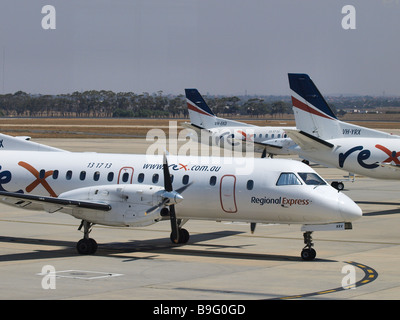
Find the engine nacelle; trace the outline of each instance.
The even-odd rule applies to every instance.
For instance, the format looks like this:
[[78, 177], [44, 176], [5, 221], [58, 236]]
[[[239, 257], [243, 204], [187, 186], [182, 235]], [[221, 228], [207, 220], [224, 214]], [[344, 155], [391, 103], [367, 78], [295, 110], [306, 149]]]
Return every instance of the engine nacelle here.
[[160, 208], [146, 215], [146, 210], [162, 201], [162, 196], [165, 191], [163, 187], [151, 185], [119, 185], [103, 185], [76, 189], [60, 194], [59, 198], [90, 201], [110, 204], [112, 209], [107, 212], [90, 209], [80, 208], [73, 209], [71, 213], [74, 217], [98, 224], [114, 226], [126, 226], [135, 227], [151, 225], [161, 220]]

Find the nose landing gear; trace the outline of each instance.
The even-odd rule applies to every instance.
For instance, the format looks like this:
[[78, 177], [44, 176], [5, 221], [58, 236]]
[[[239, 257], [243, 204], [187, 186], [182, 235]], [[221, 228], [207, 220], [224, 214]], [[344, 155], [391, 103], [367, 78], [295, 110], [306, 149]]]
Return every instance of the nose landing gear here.
[[172, 243], [177, 244], [183, 244], [187, 243], [190, 237], [190, 235], [188, 231], [181, 227], [189, 220], [185, 219], [183, 220], [181, 219], [176, 219], [176, 228], [177, 232], [176, 233], [172, 231], [170, 235], [170, 239]]
[[304, 239], [304, 243], [307, 245], [302, 249], [301, 255], [302, 259], [306, 261], [310, 261], [315, 259], [316, 255], [316, 251], [312, 248], [314, 244], [312, 242], [312, 235], [311, 237], [312, 231], [305, 231], [303, 235]]

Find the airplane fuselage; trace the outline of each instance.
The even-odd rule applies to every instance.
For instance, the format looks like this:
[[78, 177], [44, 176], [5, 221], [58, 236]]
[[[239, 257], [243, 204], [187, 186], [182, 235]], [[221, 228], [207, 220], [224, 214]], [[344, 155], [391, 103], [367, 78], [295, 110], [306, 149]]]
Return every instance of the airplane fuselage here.
[[304, 151], [298, 149], [300, 155], [310, 160], [350, 172], [378, 179], [400, 179], [400, 167], [396, 168], [400, 163], [400, 139], [388, 138], [341, 138], [328, 140], [326, 141], [336, 146], [330, 150], [326, 150], [322, 153], [320, 149], [315, 151], [309, 150]]
[[[203, 158], [178, 156], [169, 156], [169, 169], [173, 177], [174, 190], [192, 182], [183, 194], [184, 200], [177, 205], [177, 217], [183, 219], [225, 220], [250, 222], [303, 224], [312, 223], [326, 223], [352, 220], [360, 217], [360, 210], [348, 197], [326, 184], [320, 185], [307, 185], [299, 177], [299, 173], [315, 173], [312, 169], [298, 161], [265, 159], [243, 158], [242, 170], [251, 170], [244, 174], [238, 173], [238, 164], [223, 158], [208, 158], [206, 163]], [[156, 205], [160, 200], [163, 189], [162, 156], [154, 156], [148, 159], [146, 155], [109, 154], [91, 153], [14, 151], [1, 151], [3, 156], [0, 165], [0, 190], [4, 191], [72, 199], [109, 203], [113, 209], [108, 212], [99, 212], [80, 208], [60, 210], [78, 218], [99, 224], [127, 226], [142, 226], [151, 224], [161, 220], [160, 210], [150, 214], [145, 214], [146, 208]], [[301, 184], [297, 185], [277, 185], [277, 181], [283, 172], [295, 173]], [[53, 212], [50, 204], [46, 211]], [[20, 206], [26, 206], [21, 201]]]
[[[221, 124], [220, 125], [206, 130], [196, 130], [201, 142], [213, 146], [218, 146], [224, 148], [232, 149], [236, 151], [245, 151], [250, 149], [255, 152], [262, 153], [265, 148], [275, 155], [285, 155], [296, 154], [293, 150], [296, 146], [296, 145], [287, 135], [283, 127], [238, 126], [225, 126]], [[288, 128], [293, 129], [292, 127]]]

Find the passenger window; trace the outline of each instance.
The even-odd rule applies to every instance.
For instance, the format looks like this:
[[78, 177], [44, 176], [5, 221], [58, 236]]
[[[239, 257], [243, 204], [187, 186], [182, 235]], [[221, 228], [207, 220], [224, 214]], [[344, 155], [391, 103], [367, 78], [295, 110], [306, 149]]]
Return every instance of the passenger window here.
[[301, 185], [301, 183], [300, 181], [294, 173], [281, 173], [281, 174], [276, 184], [277, 186], [288, 185]]
[[123, 182], [127, 182], [129, 178], [129, 173], [125, 172], [124, 174], [123, 172], [122, 180]]
[[42, 179], [46, 178], [45, 177], [45, 170], [43, 169], [41, 170], [40, 170], [39, 174], [39, 178]]
[[154, 184], [158, 182], [159, 179], [159, 175], [158, 174], [154, 174], [152, 178], [152, 181]]
[[52, 177], [54, 178], [52, 179], [57, 179], [59, 174], [59, 171], [58, 170], [54, 170], [53, 173]]
[[315, 173], [304, 172], [302, 173], [298, 173], [299, 175], [306, 185], [324, 185], [326, 184], [322, 178], [320, 177]]
[[216, 176], [211, 176], [210, 179], [209, 183], [211, 186], [215, 186], [217, 178], [216, 180]]
[[189, 176], [188, 175], [184, 175], [182, 179], [182, 183], [185, 185], [187, 185], [189, 182]]
[[139, 183], [143, 183], [144, 179], [144, 174], [142, 173], [141, 172], [138, 176], [138, 181]]
[[83, 180], [81, 181], [85, 180], [86, 176], [86, 172], [85, 171], [81, 171], [80, 174], [80, 180]]
[[113, 172], [109, 172], [107, 176], [107, 180], [110, 182], [113, 181], [114, 177], [114, 173]]
[[100, 172], [98, 171], [96, 171], [93, 176], [93, 180], [96, 181], [98, 181], [100, 177]]
[[247, 189], [248, 190], [252, 190], [254, 186], [254, 181], [252, 180], [248, 180], [247, 183], [247, 187], [246, 185]]
[[72, 176], [72, 171], [70, 170], [68, 170], [66, 174], [66, 180], [71, 180]]

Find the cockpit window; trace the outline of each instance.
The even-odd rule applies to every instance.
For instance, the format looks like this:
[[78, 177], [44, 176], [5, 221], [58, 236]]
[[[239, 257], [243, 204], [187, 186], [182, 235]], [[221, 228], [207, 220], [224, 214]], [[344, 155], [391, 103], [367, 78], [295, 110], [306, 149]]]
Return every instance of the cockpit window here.
[[301, 185], [301, 183], [297, 176], [293, 173], [281, 173], [281, 174], [276, 184], [277, 186], [288, 185]]
[[315, 173], [306, 172], [300, 173], [299, 171], [299, 175], [306, 185], [324, 185], [326, 184], [324, 180]]

